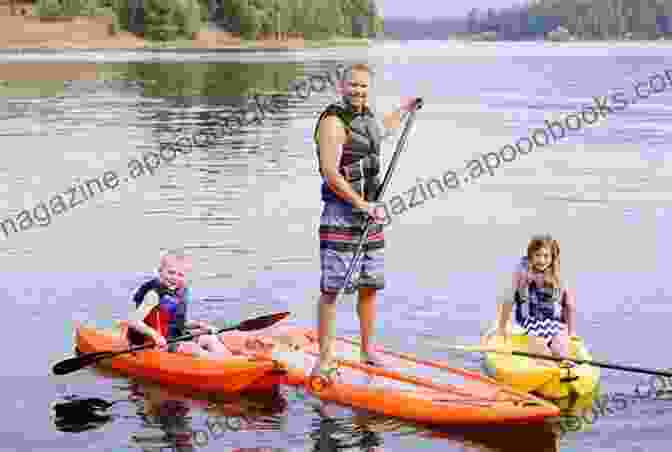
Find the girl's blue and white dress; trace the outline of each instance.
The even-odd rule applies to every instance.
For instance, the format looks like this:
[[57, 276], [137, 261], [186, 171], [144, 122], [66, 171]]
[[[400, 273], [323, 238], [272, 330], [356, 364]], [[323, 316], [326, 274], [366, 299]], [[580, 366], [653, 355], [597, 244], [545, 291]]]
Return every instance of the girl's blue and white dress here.
[[[538, 287], [536, 283], [533, 281], [526, 287], [521, 287], [516, 290], [514, 298], [516, 305], [516, 320], [521, 327], [526, 331], [529, 336], [533, 336], [545, 338], [549, 344], [552, 340], [560, 331], [563, 320], [562, 300], [563, 288], [550, 288]], [[522, 272], [526, 272], [528, 268], [528, 261], [527, 257], [522, 257], [518, 270]]]

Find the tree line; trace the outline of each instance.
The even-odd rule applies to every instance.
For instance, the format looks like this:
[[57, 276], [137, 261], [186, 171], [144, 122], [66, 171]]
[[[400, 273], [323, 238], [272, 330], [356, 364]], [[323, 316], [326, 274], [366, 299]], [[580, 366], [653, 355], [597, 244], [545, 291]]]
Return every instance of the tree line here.
[[498, 39], [522, 39], [542, 37], [560, 27], [566, 29], [570, 34], [578, 39], [620, 39], [628, 36], [638, 39], [653, 39], [672, 35], [672, 0], [537, 0], [521, 5], [497, 10], [493, 8], [482, 10], [474, 8], [467, 14], [467, 31], [472, 34], [488, 32], [495, 33]]
[[366, 37], [371, 33], [382, 32], [382, 19], [373, 0], [224, 0], [222, 7], [222, 15], [230, 19], [231, 28], [238, 32], [244, 37], [252, 38], [256, 35], [277, 32], [300, 32], [308, 39], [320, 39], [335, 36]]
[[[232, 31], [240, 34], [243, 39], [255, 39], [260, 35], [280, 32], [300, 33], [307, 39], [326, 39], [332, 37], [365, 37], [382, 32], [382, 21], [375, 0], [222, 0], [219, 15], [224, 16]], [[35, 14], [41, 16], [84, 16], [111, 15], [118, 29], [143, 34], [147, 39], [162, 40], [173, 40], [181, 37], [192, 38], [209, 18], [208, 0], [35, 0]]]

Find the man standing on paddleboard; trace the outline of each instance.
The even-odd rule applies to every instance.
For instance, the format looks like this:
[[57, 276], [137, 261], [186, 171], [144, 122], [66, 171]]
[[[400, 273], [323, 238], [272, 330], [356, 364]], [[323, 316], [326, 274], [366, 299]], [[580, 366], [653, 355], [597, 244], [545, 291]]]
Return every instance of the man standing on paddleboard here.
[[321, 277], [320, 283], [321, 295], [318, 305], [318, 328], [320, 355], [311, 375], [328, 374], [332, 366], [332, 344], [334, 336], [337, 292], [345, 285], [345, 278], [369, 216], [377, 221], [369, 229], [358, 267], [354, 271], [349, 292], [359, 291], [357, 310], [360, 322], [361, 344], [361, 360], [370, 365], [381, 365], [380, 361], [369, 347], [374, 325], [376, 292], [384, 287], [383, 263], [384, 253], [383, 221], [385, 217], [382, 206], [374, 201], [381, 182], [380, 148], [383, 140], [392, 136], [400, 126], [402, 113], [407, 112], [415, 105], [416, 98], [405, 100], [400, 108], [377, 119], [369, 107], [368, 100], [371, 72], [366, 64], [355, 64], [345, 70], [337, 88], [342, 96], [341, 101], [328, 106], [318, 119], [314, 136], [320, 171], [323, 181], [321, 192], [323, 207], [319, 226]]

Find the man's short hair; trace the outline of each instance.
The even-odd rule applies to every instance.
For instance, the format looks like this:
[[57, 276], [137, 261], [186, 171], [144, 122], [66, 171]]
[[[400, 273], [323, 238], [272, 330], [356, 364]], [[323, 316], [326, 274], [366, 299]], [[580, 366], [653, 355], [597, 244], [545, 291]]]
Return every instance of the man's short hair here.
[[350, 77], [352, 73], [357, 71], [362, 72], [367, 72], [371, 78], [374, 74], [374, 72], [369, 65], [362, 63], [356, 63], [346, 68], [343, 73], [343, 81], [347, 81]]

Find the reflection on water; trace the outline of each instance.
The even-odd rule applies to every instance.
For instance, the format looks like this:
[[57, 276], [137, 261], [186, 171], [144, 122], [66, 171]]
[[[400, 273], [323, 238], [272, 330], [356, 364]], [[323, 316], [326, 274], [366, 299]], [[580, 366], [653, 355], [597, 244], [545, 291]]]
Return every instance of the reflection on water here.
[[[235, 396], [226, 400], [190, 399], [176, 395], [156, 386], [135, 384], [132, 391], [136, 394], [142, 394], [143, 408], [140, 416], [143, 421], [142, 430], [134, 435], [132, 441], [148, 452], [159, 443], [168, 443], [178, 451], [190, 451], [195, 447], [204, 448], [214, 441], [220, 440], [228, 434], [244, 431], [279, 431], [282, 425], [280, 414], [286, 407], [286, 401], [273, 396], [242, 397]], [[190, 412], [194, 408], [204, 411], [207, 416], [204, 422], [200, 423], [193, 422]]]
[[[286, 92], [290, 83], [300, 77], [302, 72], [302, 65], [297, 63], [277, 63], [272, 65], [235, 63], [114, 63], [96, 64], [92, 63], [72, 64], [26, 63], [22, 64], [0, 64], [0, 93], [4, 96], [19, 96], [52, 97], [64, 95], [68, 87], [88, 85], [82, 81], [95, 82], [129, 82], [114, 84], [118, 88], [124, 85], [141, 87], [141, 96], [148, 98], [167, 98], [175, 100], [180, 99], [188, 104], [199, 103], [223, 103], [226, 99], [248, 95], [252, 92]], [[95, 85], [87, 84], [91, 87], [99, 88], [100, 84]]]
[[[313, 90], [304, 100], [292, 87], [292, 82], [314, 75], [326, 76], [335, 72], [336, 62], [306, 64], [292, 62], [272, 65], [231, 63], [176, 64], [143, 63], [90, 65], [79, 71], [89, 75], [79, 81], [76, 70], [67, 71], [68, 65], [31, 64], [21, 70], [42, 73], [47, 79], [20, 79], [20, 70], [0, 74], [0, 78], [10, 78], [4, 86], [7, 95], [0, 107], [0, 117], [12, 118], [3, 122], [0, 135], [6, 138], [57, 136], [64, 141], [56, 145], [35, 144], [31, 158], [44, 158], [48, 174], [21, 176], [21, 163], [9, 162], [3, 166], [12, 171], [0, 174], [0, 184], [11, 188], [3, 201], [7, 217], [12, 218], [24, 209], [32, 210], [39, 200], [48, 199], [68, 185], [74, 177], [77, 182], [98, 176], [107, 170], [128, 173], [128, 162], [173, 143], [180, 137], [192, 137], [195, 144], [189, 156], [181, 156], [153, 173], [161, 182], [152, 189], [147, 176], [138, 181], [124, 182], [104, 202], [98, 195], [95, 201], [107, 211], [127, 212], [133, 202], [142, 203], [142, 218], [135, 218], [139, 226], [138, 236], [148, 233], [142, 227], [167, 216], [191, 237], [185, 245], [196, 252], [202, 280], [217, 282], [230, 279], [230, 273], [223, 268], [250, 268], [260, 264], [271, 270], [268, 258], [260, 262], [257, 249], [252, 250], [236, 238], [234, 228], [247, 226], [247, 220], [259, 224], [258, 218], [284, 216], [286, 200], [272, 198], [286, 196], [284, 188], [305, 173], [315, 174], [314, 161], [304, 159], [313, 153], [312, 147], [305, 148], [303, 136], [290, 133], [293, 121], [308, 119], [335, 96], [328, 85]], [[310, 261], [311, 257], [301, 249], [296, 255], [273, 257], [273, 269]], [[285, 226], [299, 234], [307, 225], [297, 219], [296, 225]], [[49, 72], [63, 75], [66, 81], [47, 80]], [[146, 184], [142, 192], [135, 188]], [[93, 145], [81, 144], [90, 139]], [[223, 231], [228, 239], [222, 242]]]
[[443, 439], [455, 445], [455, 450], [467, 452], [517, 452], [530, 450], [536, 452], [560, 452], [560, 439], [550, 426], [542, 425], [525, 426], [477, 427], [454, 429], [444, 429], [426, 432], [423, 436]]
[[[538, 452], [558, 452], [559, 437], [553, 425], [510, 426], [492, 427], [483, 425], [475, 426], [446, 427], [428, 426], [317, 401], [305, 402], [307, 407], [312, 406], [303, 417], [307, 424], [305, 433], [287, 431], [287, 417], [299, 415], [293, 410], [288, 411], [287, 400], [278, 394], [260, 394], [244, 396], [229, 396], [202, 394], [191, 395], [145, 382], [132, 381], [120, 388], [126, 397], [111, 401], [96, 397], [82, 398], [70, 395], [52, 404], [54, 424], [58, 431], [73, 433], [97, 430], [123, 420], [131, 420], [134, 424], [127, 442], [142, 452], [218, 450], [238, 443], [237, 433], [281, 432], [307, 440], [306, 449], [315, 452], [380, 452], [400, 449], [386, 446], [391, 440], [396, 445], [400, 439], [412, 443], [431, 441], [443, 449], [476, 452], [519, 452], [521, 436], [529, 439]], [[237, 451], [281, 451], [293, 449], [260, 447], [231, 449]], [[294, 400], [294, 405], [302, 403]]]
[[[60, 431], [72, 433], [98, 429], [121, 418], [135, 419], [139, 423], [129, 442], [145, 452], [157, 452], [164, 448], [181, 452], [192, 451], [196, 448], [203, 448], [227, 435], [243, 431], [279, 431], [283, 424], [281, 415], [287, 407], [286, 401], [274, 394], [238, 395], [224, 397], [214, 394], [188, 394], [166, 389], [150, 383], [134, 381], [123, 388], [128, 398], [110, 402], [97, 397], [81, 398], [70, 395], [52, 404], [52, 417], [56, 428]], [[124, 416], [111, 410], [118, 404], [131, 405], [131, 413]], [[205, 420], [195, 420], [192, 416], [193, 411], [207, 414]]]
[[207, 442], [208, 438], [202, 439], [193, 429], [191, 419], [187, 416], [190, 410], [184, 402], [167, 400], [149, 407], [147, 411], [141, 413], [143, 431], [135, 434], [130, 439], [145, 452], [159, 451], [167, 447], [179, 452], [195, 451], [195, 443], [200, 444], [201, 440]]
[[597, 424], [608, 421], [622, 415], [626, 412], [631, 411], [637, 406], [641, 416], [646, 416], [646, 406], [651, 406], [662, 413], [669, 410], [672, 404], [664, 403], [672, 399], [672, 393], [661, 391], [656, 394], [650, 393], [616, 393], [602, 392], [599, 385], [595, 391], [580, 397], [566, 399], [559, 401], [558, 405], [561, 410], [560, 417], [549, 422], [556, 426], [558, 434], [563, 438], [576, 433], [589, 432], [595, 429]]
[[314, 441], [313, 452], [335, 452], [343, 450], [360, 450], [364, 452], [380, 452], [384, 451], [382, 438], [373, 428], [375, 421], [360, 414], [352, 417], [332, 417], [327, 415], [320, 404], [318, 411], [319, 417], [313, 419], [311, 423], [312, 430], [309, 437]]
[[80, 399], [73, 397], [68, 397], [63, 401], [55, 402], [52, 406], [54, 424], [57, 430], [62, 432], [77, 433], [102, 427], [105, 424], [113, 420], [113, 416], [105, 411], [117, 402], [109, 402], [99, 398], [86, 398]]
[[385, 448], [385, 437], [390, 434], [395, 438], [407, 437], [412, 443], [424, 439], [438, 440], [438, 447], [450, 446], [450, 450], [457, 450], [467, 452], [521, 452], [521, 438], [525, 438], [526, 444], [533, 445], [534, 452], [558, 452], [560, 437], [552, 424], [494, 426], [490, 425], [466, 426], [428, 426], [365, 412], [355, 412], [351, 416], [329, 414], [329, 408], [334, 405], [320, 404], [317, 410], [319, 416], [313, 420], [310, 437], [315, 443], [311, 451], [316, 452], [358, 451], [367, 452], [382, 452], [389, 449]]
[[146, 97], [169, 98], [180, 100], [189, 104], [205, 102], [211, 104], [225, 103], [226, 99], [248, 95], [252, 92], [286, 92], [290, 82], [299, 77], [299, 65], [290, 63], [269, 65], [231, 63], [220, 63], [216, 64], [206, 63], [199, 64], [187, 63], [160, 64], [156, 63], [129, 64], [125, 75], [129, 79], [140, 81], [143, 87], [142, 95]]
[[258, 448], [240, 448], [232, 449], [232, 451], [230, 452], [288, 452], [288, 449], [284, 448], [274, 448], [260, 447]]

